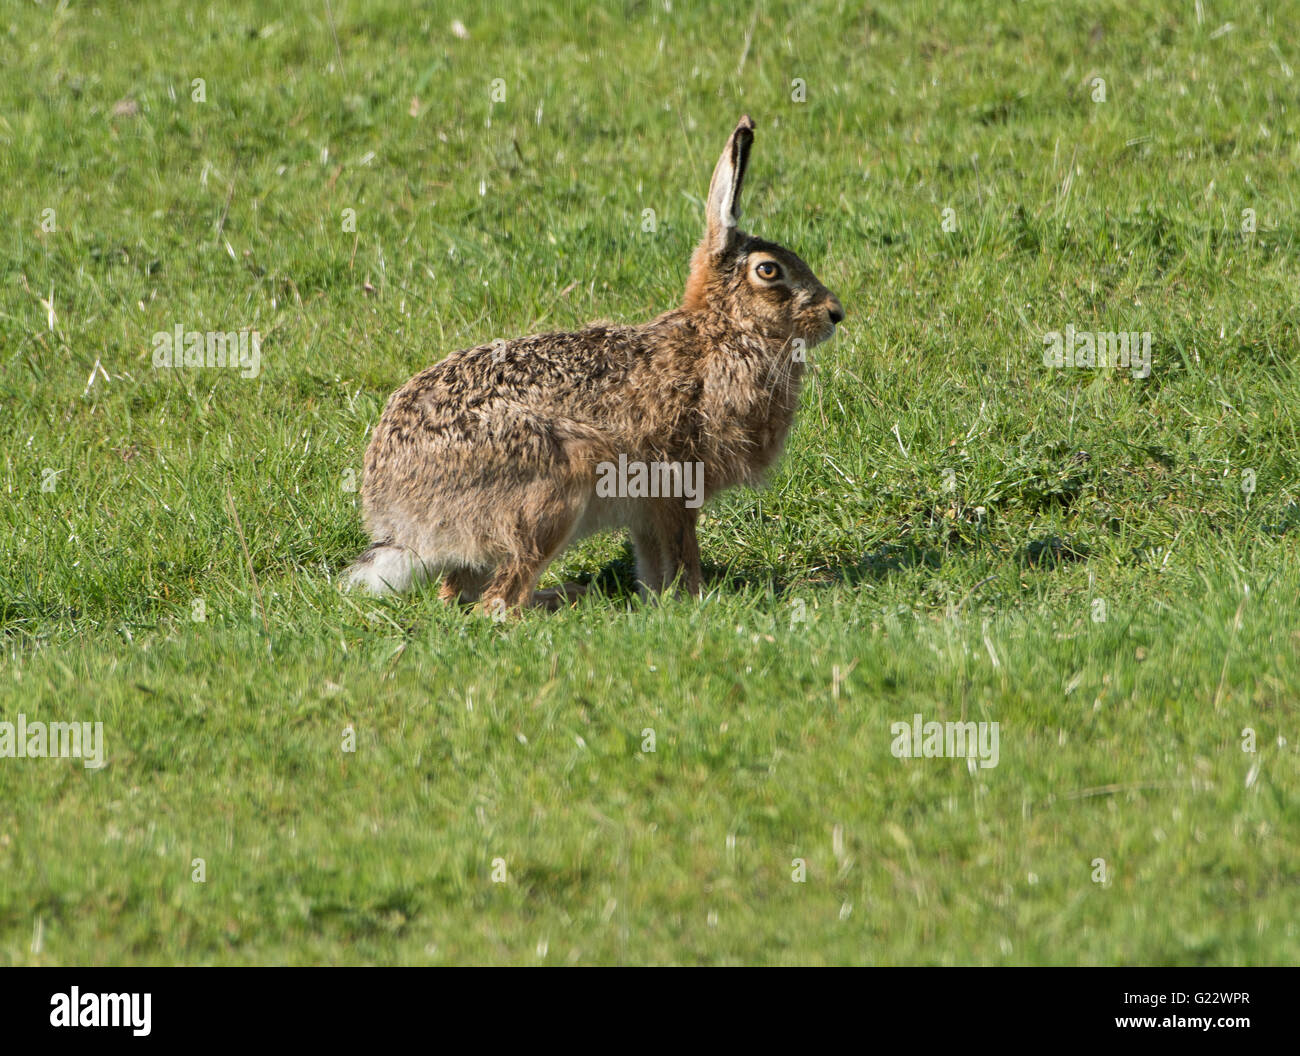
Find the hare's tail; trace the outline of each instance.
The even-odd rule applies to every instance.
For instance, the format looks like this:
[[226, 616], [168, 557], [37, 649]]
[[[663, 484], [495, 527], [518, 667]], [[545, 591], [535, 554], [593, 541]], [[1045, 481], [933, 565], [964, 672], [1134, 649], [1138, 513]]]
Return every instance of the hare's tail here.
[[348, 589], [359, 589], [375, 595], [404, 592], [428, 579], [429, 571], [425, 564], [415, 552], [409, 548], [385, 542], [374, 544], [359, 556], [346, 573], [345, 584]]

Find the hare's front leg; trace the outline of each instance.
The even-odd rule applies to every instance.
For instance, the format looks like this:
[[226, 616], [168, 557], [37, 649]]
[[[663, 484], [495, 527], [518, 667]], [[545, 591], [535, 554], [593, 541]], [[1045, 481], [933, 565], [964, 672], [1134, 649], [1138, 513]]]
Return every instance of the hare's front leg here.
[[677, 511], [678, 516], [671, 522], [665, 534], [668, 559], [667, 581], [676, 583], [678, 590], [683, 590], [691, 597], [698, 598], [701, 591], [701, 571], [699, 547], [696, 531], [699, 510], [682, 508]]
[[698, 510], [687, 508], [678, 500], [664, 500], [652, 504], [645, 522], [633, 528], [632, 535], [639, 579], [646, 593], [658, 594], [673, 585], [693, 597], [699, 597], [701, 585], [700, 555], [696, 533]]
[[642, 596], [656, 595], [662, 591], [663, 587], [665, 560], [659, 534], [654, 525], [649, 523], [632, 528], [631, 537], [635, 560], [637, 583]]

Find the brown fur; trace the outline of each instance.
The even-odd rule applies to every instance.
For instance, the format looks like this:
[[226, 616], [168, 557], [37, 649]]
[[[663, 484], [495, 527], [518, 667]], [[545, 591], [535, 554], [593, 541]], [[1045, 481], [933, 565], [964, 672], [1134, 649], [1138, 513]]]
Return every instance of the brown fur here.
[[[630, 528], [641, 584], [652, 593], [674, 586], [696, 596], [700, 588], [697, 512], [680, 498], [601, 498], [594, 493], [599, 463], [627, 460], [703, 464], [704, 496], [759, 478], [778, 456], [794, 417], [804, 364], [795, 351], [798, 338], [809, 348], [830, 336], [843, 313], [839, 303], [794, 253], [739, 231], [734, 224], [754, 126], [745, 116], [730, 137], [710, 183], [705, 237], [693, 257], [682, 306], [640, 326], [597, 324], [579, 332], [536, 335], [457, 352], [412, 378], [390, 398], [366, 451], [362, 494], [365, 520], [375, 543], [350, 570], [353, 584], [400, 589], [434, 572], [444, 575], [440, 596], [501, 611], [533, 602], [554, 606], [570, 598], [571, 589], [532, 593], [543, 570], [572, 540], [606, 527]], [[779, 268], [779, 281], [761, 278], [767, 262]]]

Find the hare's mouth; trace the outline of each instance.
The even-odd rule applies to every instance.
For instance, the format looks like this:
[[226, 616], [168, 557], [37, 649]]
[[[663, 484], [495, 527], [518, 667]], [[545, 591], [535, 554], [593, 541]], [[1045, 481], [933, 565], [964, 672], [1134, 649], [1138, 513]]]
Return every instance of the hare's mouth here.
[[833, 338], [837, 332], [837, 327], [835, 323], [826, 321], [821, 327], [814, 332], [809, 343], [811, 346], [820, 345]]

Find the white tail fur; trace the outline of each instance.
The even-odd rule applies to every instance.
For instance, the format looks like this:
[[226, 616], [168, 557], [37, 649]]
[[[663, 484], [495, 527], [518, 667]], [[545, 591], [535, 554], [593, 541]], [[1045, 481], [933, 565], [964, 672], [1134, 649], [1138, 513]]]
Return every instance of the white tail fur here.
[[374, 595], [403, 592], [428, 579], [428, 573], [423, 563], [415, 553], [408, 548], [385, 544], [376, 544], [360, 556], [347, 572], [346, 585], [348, 589], [360, 589]]

